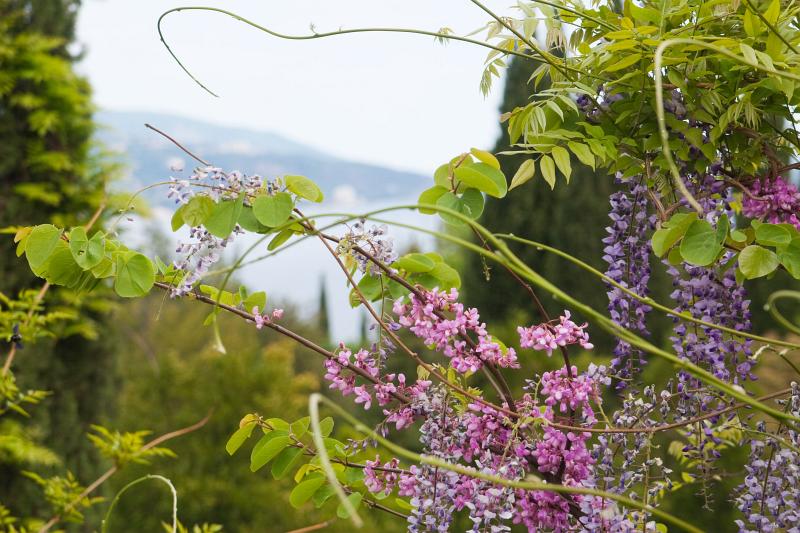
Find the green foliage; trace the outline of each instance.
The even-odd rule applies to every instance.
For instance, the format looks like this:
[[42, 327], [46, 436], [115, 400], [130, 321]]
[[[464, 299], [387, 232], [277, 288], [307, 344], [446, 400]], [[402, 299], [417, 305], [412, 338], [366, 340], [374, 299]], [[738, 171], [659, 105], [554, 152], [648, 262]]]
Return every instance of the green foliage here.
[[[502, 199], [507, 193], [508, 187], [505, 176], [500, 168], [500, 164], [492, 153], [472, 148], [470, 152], [453, 158], [450, 162], [440, 166], [434, 173], [434, 186], [422, 192], [418, 200], [419, 204], [435, 205], [455, 211], [474, 219], [479, 218], [484, 208], [484, 194]], [[454, 226], [464, 226], [463, 221], [451, 215], [428, 208], [421, 207], [420, 212], [428, 214], [438, 213], [447, 224]]]
[[780, 268], [796, 279], [800, 279], [800, 262], [800, 232], [791, 224], [774, 224], [752, 221], [751, 226], [743, 229], [732, 229], [726, 224], [720, 223], [716, 229], [704, 220], [698, 220], [695, 213], [676, 213], [654, 233], [651, 243], [655, 255], [662, 257], [672, 249], [679, 250], [680, 259], [694, 265], [707, 266], [717, 261], [724, 251], [730, 256], [727, 260], [730, 264], [737, 263], [737, 276], [746, 279], [760, 278], [771, 274]]
[[153, 432], [147, 431], [127, 432], [111, 431], [101, 426], [92, 425], [93, 434], [87, 434], [88, 438], [103, 456], [111, 460], [116, 466], [121, 468], [129, 463], [146, 464], [150, 463], [149, 459], [159, 457], [175, 457], [174, 453], [166, 447], [155, 447], [145, 448], [145, 437]]

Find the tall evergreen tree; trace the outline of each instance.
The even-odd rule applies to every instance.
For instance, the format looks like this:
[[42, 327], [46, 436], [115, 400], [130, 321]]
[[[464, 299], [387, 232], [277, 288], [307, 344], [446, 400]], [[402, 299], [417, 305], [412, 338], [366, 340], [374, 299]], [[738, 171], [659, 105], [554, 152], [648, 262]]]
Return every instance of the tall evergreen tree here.
[[[0, 0], [0, 228], [51, 222], [65, 228], [85, 224], [101, 204], [109, 169], [97, 160], [92, 143], [94, 127], [89, 83], [74, 72], [69, 49], [73, 39], [77, 2], [73, 0]], [[83, 481], [89, 482], [100, 473], [101, 465], [84, 435], [92, 423], [102, 422], [114, 404], [114, 337], [109, 305], [102, 295], [78, 296], [54, 289], [47, 294], [47, 306], [64, 306], [79, 312], [81, 318], [59, 333], [59, 340], [29, 346], [16, 357], [14, 369], [21, 386], [52, 390], [52, 397], [33, 412], [37, 429], [45, 444], [62, 456], [65, 465]], [[0, 241], [0, 292], [13, 296], [23, 289], [39, 289], [43, 281], [34, 278], [24, 260], [16, 257], [11, 236], [5, 235]], [[28, 484], [10, 464], [0, 464], [0, 500], [19, 508], [30, 502], [24, 495]]]

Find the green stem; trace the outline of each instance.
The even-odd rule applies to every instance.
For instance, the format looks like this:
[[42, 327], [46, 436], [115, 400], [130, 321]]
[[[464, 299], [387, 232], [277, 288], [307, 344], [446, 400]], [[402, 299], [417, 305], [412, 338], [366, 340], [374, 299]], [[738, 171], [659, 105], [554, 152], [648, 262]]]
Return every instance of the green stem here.
[[172, 494], [172, 499], [173, 503], [172, 510], [172, 532], [177, 533], [177, 492], [174, 486], [170, 480], [160, 475], [148, 474], [133, 481], [124, 486], [115, 496], [111, 503], [107, 512], [102, 522], [101, 529], [101, 533], [107, 533], [108, 525], [111, 514], [123, 494], [129, 489], [138, 484], [152, 479], [158, 481], [165, 483], [169, 488]]
[[792, 299], [800, 301], [800, 291], [786, 290], [779, 290], [769, 295], [765, 307], [773, 317], [773, 318], [787, 329], [797, 334], [800, 334], [800, 327], [792, 323], [780, 313], [775, 302], [780, 299]]
[[583, 261], [563, 251], [545, 244], [516, 236], [511, 234], [498, 234], [497, 237], [521, 243], [556, 255], [565, 259], [619, 289], [633, 298], [667, 314], [672, 315], [687, 321], [696, 323], [705, 327], [716, 329], [736, 336], [778, 346], [782, 346], [795, 349], [800, 349], [800, 344], [756, 335], [701, 320], [681, 313], [663, 305], [648, 297], [643, 297], [609, 277]]
[[[226, 15], [272, 36], [288, 40], [311, 40], [325, 38], [340, 35], [362, 33], [402, 33], [423, 35], [443, 39], [459, 41], [497, 51], [507, 55], [512, 55], [533, 61], [533, 56], [512, 50], [501, 48], [475, 39], [437, 32], [406, 28], [377, 27], [373, 28], [359, 28], [319, 33], [315, 33], [308, 35], [295, 35], [283, 34], [267, 28], [234, 13], [220, 8], [198, 6], [176, 7], [166, 11], [158, 19], [157, 28], [160, 39], [169, 53], [185, 73], [197, 84], [213, 96], [218, 96], [195, 77], [179, 59], [169, 46], [164, 37], [161, 25], [164, 18], [173, 12], [188, 11], [209, 11]], [[531, 49], [540, 54], [543, 60], [550, 63], [552, 59], [537, 47]], [[570, 70], [580, 70], [571, 67]]]

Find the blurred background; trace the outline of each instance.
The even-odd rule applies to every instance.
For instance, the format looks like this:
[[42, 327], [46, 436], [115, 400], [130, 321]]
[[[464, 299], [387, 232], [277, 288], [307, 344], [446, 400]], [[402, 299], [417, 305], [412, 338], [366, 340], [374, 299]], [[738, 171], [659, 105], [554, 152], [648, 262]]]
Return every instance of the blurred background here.
[[[527, 82], [536, 64], [514, 63], [486, 98], [478, 89], [486, 51], [455, 42], [444, 46], [424, 36], [369, 34], [300, 42], [278, 40], [217, 13], [174, 12], [163, 20], [164, 37], [181, 60], [218, 98], [203, 90], [184, 73], [161, 44], [155, 24], [161, 14], [179, 2], [148, 0], [0, 0], [0, 227], [48, 222], [72, 225], [84, 222], [101, 203], [119, 207], [131, 191], [190, 173], [195, 162], [143, 123], [158, 127], [218, 167], [271, 177], [289, 173], [306, 175], [320, 183], [327, 197], [319, 212], [360, 212], [415, 201], [438, 165], [473, 146], [498, 152], [508, 147], [498, 116], [526, 102], [533, 89]], [[336, 506], [296, 511], [287, 503], [292, 480], [274, 481], [268, 472], [250, 473], [245, 455], [227, 456], [223, 446], [243, 414], [253, 412], [296, 419], [306, 413], [308, 394], [321, 389], [322, 359], [287, 341], [236, 320], [222, 319], [224, 356], [217, 351], [211, 330], [200, 327], [206, 312], [189, 302], [168, 300], [158, 293], [140, 301], [122, 302], [101, 290], [88, 296], [54, 292], [48, 303], [79, 309], [82, 317], [56, 340], [27, 348], [17, 361], [18, 381], [53, 391], [52, 399], [34, 412], [33, 426], [25, 426], [55, 457], [19, 453], [0, 441], [0, 502], [30, 514], [47, 514], [23, 470], [42, 472], [68, 467], [85, 484], [109, 466], [92, 451], [84, 435], [93, 422], [128, 431], [146, 428], [158, 434], [191, 424], [212, 410], [210, 422], [199, 432], [168, 444], [179, 457], [124, 472], [101, 489], [107, 497], [144, 472], [162, 473], [173, 481], [179, 492], [179, 518], [186, 524], [216, 523], [233, 532], [287, 531], [331, 518]], [[234, 282], [267, 292], [271, 306], [286, 308], [286, 324], [327, 346], [369, 344], [372, 325], [349, 306], [345, 281], [315, 243], [309, 242], [241, 269]], [[481, 222], [497, 232], [511, 232], [560, 247], [600, 268], [612, 179], [581, 169], [569, 186], [551, 190], [538, 179], [499, 202], [489, 200]], [[454, 30], [461, 35], [481, 27], [489, 17], [469, 2], [453, 0], [355, 1], [211, 2], [279, 32], [298, 34], [364, 26]], [[391, 228], [400, 252], [435, 248], [462, 267], [464, 302], [477, 307], [499, 338], [514, 339], [515, 325], [536, 320], [523, 293], [505, 273], [419, 233]], [[169, 231], [172, 204], [162, 186], [143, 193], [134, 211], [120, 218], [110, 207], [102, 222], [119, 230], [126, 241], [168, 259], [179, 237]], [[171, 506], [166, 489], [142, 484], [128, 492], [115, 513], [116, 531], [158, 531]], [[532, 250], [518, 250], [536, 271], [599, 310], [607, 306], [604, 286], [555, 258]], [[0, 240], [0, 293], [10, 294], [40, 285], [14, 253], [10, 237]], [[734, 525], [732, 511], [711, 517], [691, 489], [678, 493], [670, 510], [717, 532]], [[751, 286], [755, 327], [762, 333], [770, 321], [761, 306], [778, 282], [760, 280]], [[394, 518], [371, 512], [366, 531], [403, 531], [406, 525]], [[530, 357], [512, 385], [558, 364], [554, 361]], [[437, 219], [406, 210], [390, 215], [404, 223], [439, 229]], [[654, 264], [653, 297], [668, 303], [671, 287], [659, 264]], [[590, 360], [607, 362], [612, 340], [591, 329], [597, 348]], [[786, 378], [769, 362], [761, 370], [764, 388], [776, 388]], [[652, 339], [666, 346], [670, 320], [653, 317]], [[229, 265], [254, 242], [241, 238], [224, 259]], [[672, 370], [654, 361], [646, 371], [655, 377]], [[93, 532], [100, 518], [93, 513], [85, 526], [66, 528]], [[512, 176], [520, 160], [503, 157], [505, 174]], [[492, 0], [485, 4], [504, 15], [508, 3]], [[339, 521], [327, 530], [351, 531], [350, 523]], [[413, 364], [391, 361], [399, 370], [414, 373]], [[551, 314], [562, 311], [555, 302], [544, 301]], [[725, 460], [736, 461], [740, 451], [729, 450]], [[720, 495], [732, 480], [718, 479]], [[343, 427], [336, 436], [343, 441], [351, 434]], [[265, 255], [263, 245], [250, 258]], [[4, 435], [17, 429], [2, 425]]]

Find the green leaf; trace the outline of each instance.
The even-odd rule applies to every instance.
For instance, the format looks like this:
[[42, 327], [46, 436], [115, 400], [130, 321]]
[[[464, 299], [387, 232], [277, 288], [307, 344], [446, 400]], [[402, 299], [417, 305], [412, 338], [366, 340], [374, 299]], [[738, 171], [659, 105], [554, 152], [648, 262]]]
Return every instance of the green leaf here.
[[273, 251], [289, 240], [294, 234], [293, 230], [286, 228], [288, 229], [281, 230], [269, 243], [267, 247], [269, 251]]
[[[368, 301], [372, 301], [378, 298], [382, 295], [382, 289], [381, 276], [379, 275], [374, 276], [364, 275], [357, 285], [359, 289]], [[358, 299], [357, 294], [355, 299]], [[358, 303], [361, 303], [359, 299]]]
[[443, 289], [456, 288], [460, 288], [461, 284], [461, 280], [458, 271], [445, 263], [438, 263], [428, 274], [439, 280], [441, 282], [439, 286]]
[[467, 188], [460, 197], [461, 202], [463, 205], [463, 210], [466, 215], [473, 219], [479, 218], [483, 212], [485, 202], [483, 194], [475, 188]]
[[683, 259], [690, 264], [698, 266], [707, 266], [714, 262], [722, 248], [718, 242], [716, 232], [713, 226], [705, 220], [694, 220], [688, 228], [684, 236], [680, 246], [680, 252]]
[[214, 211], [216, 205], [212, 199], [204, 195], [199, 195], [191, 198], [188, 203], [181, 207], [181, 216], [184, 223], [191, 227], [196, 227], [205, 224]]
[[411, 273], [419, 273], [430, 272], [436, 264], [432, 259], [420, 253], [409, 253], [395, 261], [392, 265], [395, 268], [404, 270]]
[[231, 436], [227, 442], [225, 448], [229, 455], [233, 455], [251, 435], [256, 425], [255, 420], [237, 429]]
[[60, 241], [55, 252], [51, 256], [46, 265], [46, 279], [52, 284], [70, 287], [77, 283], [81, 276], [83, 271], [74, 258], [72, 253], [66, 243]]
[[173, 214], [171, 218], [171, 228], [174, 233], [176, 231], [184, 225], [183, 214], [185, 210], [186, 205], [182, 204]]
[[297, 447], [289, 447], [280, 452], [273, 462], [271, 468], [271, 474], [274, 479], [280, 479], [284, 477], [297, 462], [297, 460], [301, 457], [303, 450]]
[[745, 59], [749, 62], [755, 65], [758, 65], [758, 62], [756, 54], [753, 48], [748, 45], [744, 43], [740, 43], [740, 49]]
[[256, 307], [263, 311], [266, 307], [267, 297], [265, 291], [258, 291], [251, 294], [246, 297], [243, 303], [244, 308], [247, 310], [251, 310]]
[[328, 437], [331, 433], [334, 427], [334, 421], [332, 417], [327, 417], [320, 421], [320, 431], [323, 437]]
[[778, 257], [781, 263], [786, 269], [789, 274], [796, 279], [800, 279], [800, 238], [794, 238], [786, 248], [778, 252]]
[[692, 222], [697, 219], [697, 213], [692, 213], [688, 214], [680, 213], [675, 215], [661, 228], [655, 231], [652, 238], [652, 248], [657, 257], [661, 257], [676, 243], [681, 239]]
[[325, 477], [319, 476], [304, 480], [295, 487], [290, 494], [289, 501], [294, 508], [298, 508], [310, 499], [313, 495], [325, 482]]
[[61, 229], [49, 224], [35, 226], [27, 237], [25, 251], [27, 260], [32, 270], [36, 273], [47, 261], [56, 249], [62, 233]]
[[641, 53], [635, 53], [627, 56], [620, 60], [616, 60], [616, 55], [608, 67], [604, 68], [606, 72], [615, 72], [624, 69], [633, 65], [641, 59], [642, 55]]
[[555, 169], [555, 165], [553, 160], [550, 156], [546, 155], [542, 155], [540, 162], [540, 167], [544, 180], [550, 185], [551, 189], [554, 189], [556, 181]]
[[485, 151], [475, 148], [471, 148], [470, 151], [471, 154], [480, 161], [500, 171], [500, 163], [494, 155], [489, 152]]
[[743, 249], [739, 255], [739, 268], [747, 279], [753, 279], [765, 276], [774, 271], [779, 266], [779, 260], [777, 255], [772, 251], [757, 245], [750, 245]]
[[[448, 192], [447, 188], [437, 185], [423, 191], [418, 198], [418, 204], [425, 204], [436, 205], [439, 198], [443, 195]], [[424, 214], [434, 214], [438, 211], [427, 208], [420, 208], [419, 211]]]
[[290, 444], [291, 440], [287, 433], [283, 431], [273, 431], [263, 436], [252, 450], [250, 464], [250, 471], [255, 472], [264, 466], [271, 460], [284, 450]]
[[573, 141], [568, 141], [567, 145], [581, 163], [591, 167], [593, 170], [595, 167], [595, 157], [588, 146], [585, 144]]
[[76, 263], [84, 270], [89, 270], [96, 266], [102, 261], [105, 256], [105, 241], [103, 232], [97, 232], [89, 239], [84, 227], [76, 227], [70, 233], [70, 240], [69, 247]]
[[571, 163], [569, 153], [566, 149], [560, 146], [554, 146], [551, 152], [551, 154], [559, 170], [565, 177], [568, 184], [571, 177]]
[[[353, 492], [347, 496], [347, 499], [351, 504], [356, 511], [359, 507], [363, 497], [361, 493]], [[337, 516], [342, 519], [346, 519], [349, 518], [349, 514], [343, 504], [341, 502], [337, 508]]]
[[[448, 191], [439, 198], [436, 203], [438, 206], [468, 215], [466, 205], [462, 202], [460, 198], [453, 193]], [[447, 223], [456, 226], [462, 226], [466, 223], [450, 213], [439, 212], [439, 216]]]
[[287, 189], [302, 198], [318, 203], [323, 201], [324, 196], [320, 188], [311, 180], [303, 176], [293, 175], [286, 175], [284, 179]]
[[789, 244], [792, 240], [792, 236], [787, 229], [778, 225], [766, 223], [762, 223], [755, 228], [755, 238], [757, 243], [767, 246], [780, 246]]
[[151, 261], [145, 256], [139, 253], [131, 251], [126, 251], [118, 254], [116, 260], [116, 275], [114, 287], [117, 294], [122, 297], [138, 297], [147, 294], [152, 287], [155, 281], [155, 270]]
[[474, 187], [480, 191], [494, 197], [501, 198], [505, 196], [507, 192], [507, 185], [505, 177], [501, 171], [491, 166], [484, 163], [474, 163], [460, 166], [453, 171], [456, 179], [470, 187]]
[[527, 159], [520, 165], [512, 179], [509, 189], [510, 190], [520, 186], [529, 181], [535, 176], [535, 161], [532, 159]]
[[204, 224], [207, 230], [213, 235], [223, 239], [228, 237], [231, 233], [239, 220], [243, 206], [243, 195], [236, 200], [229, 200], [221, 201], [215, 205], [213, 211]]
[[256, 197], [253, 203], [253, 213], [258, 221], [268, 227], [276, 227], [285, 223], [289, 218], [292, 212], [294, 206], [292, 198], [290, 194], [283, 192], [273, 195], [261, 195]]
[[315, 492], [312, 498], [313, 504], [314, 502], [316, 508], [322, 507], [328, 499], [335, 495], [335, 489], [330, 485], [325, 485]]
[[450, 173], [452, 169], [450, 162], [437, 167], [434, 173], [434, 181], [435, 185], [442, 188], [447, 191], [452, 189], [452, 184], [450, 178]]

